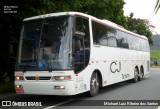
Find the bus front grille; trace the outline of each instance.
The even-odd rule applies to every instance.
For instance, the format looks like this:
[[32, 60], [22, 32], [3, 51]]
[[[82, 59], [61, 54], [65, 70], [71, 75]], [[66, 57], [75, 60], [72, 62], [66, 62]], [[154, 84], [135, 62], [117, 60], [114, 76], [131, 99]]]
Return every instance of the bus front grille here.
[[37, 76], [29, 76], [25, 77], [26, 79], [27, 80], [50, 80], [51, 78], [52, 77], [46, 76], [42, 77], [41, 75], [41, 77]]

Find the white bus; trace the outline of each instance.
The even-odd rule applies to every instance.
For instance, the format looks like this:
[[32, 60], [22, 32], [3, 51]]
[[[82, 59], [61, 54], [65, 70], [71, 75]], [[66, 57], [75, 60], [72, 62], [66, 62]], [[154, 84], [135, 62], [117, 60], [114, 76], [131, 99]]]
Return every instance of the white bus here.
[[27, 18], [23, 20], [23, 24], [20, 36], [20, 39], [17, 62], [15, 70], [15, 89], [17, 94], [57, 95], [74, 95], [86, 92], [91, 96], [94, 96], [98, 94], [99, 88], [120, 82], [132, 79], [135, 82], [142, 79], [149, 74], [150, 64], [150, 53], [149, 48], [148, 39], [144, 36], [139, 35], [124, 29], [116, 24], [106, 20], [102, 20], [86, 14], [78, 12], [62, 12], [58, 13], [54, 13], [48, 14]]

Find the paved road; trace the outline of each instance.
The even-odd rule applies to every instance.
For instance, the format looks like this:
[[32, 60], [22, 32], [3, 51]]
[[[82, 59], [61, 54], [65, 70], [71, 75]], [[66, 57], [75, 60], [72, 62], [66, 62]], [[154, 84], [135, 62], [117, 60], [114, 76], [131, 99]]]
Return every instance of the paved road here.
[[[86, 97], [86, 95], [84, 94], [68, 97], [68, 96], [63, 97], [59, 96], [47, 96], [29, 95], [20, 95], [12, 94], [2, 95], [0, 96], [0, 100], [12, 100], [12, 101], [16, 100], [25, 102], [26, 101], [42, 101], [42, 107], [22, 107], [25, 109], [31, 109], [29, 108], [36, 109], [51, 109], [55, 108], [60, 109], [66, 108], [64, 109], [82, 109], [80, 108], [86, 109], [90, 108], [91, 109], [156, 109], [159, 107], [157, 106], [103, 106], [105, 105], [99, 106], [95, 106], [96, 104], [101, 103], [103, 104], [106, 100], [115, 100], [159, 100], [160, 102], [160, 69], [151, 69], [151, 71], [150, 76], [146, 78], [142, 81], [140, 81], [137, 83], [125, 82], [109, 86], [102, 89], [100, 91], [99, 95], [95, 97]], [[12, 109], [23, 108], [21, 107], [0, 107], [0, 108], [7, 109]], [[87, 104], [88, 105], [95, 105], [93, 106], [83, 106]], [[104, 100], [104, 101], [100, 101], [100, 100]], [[46, 105], [48, 106], [43, 106]], [[66, 105], [68, 106], [63, 106]]]

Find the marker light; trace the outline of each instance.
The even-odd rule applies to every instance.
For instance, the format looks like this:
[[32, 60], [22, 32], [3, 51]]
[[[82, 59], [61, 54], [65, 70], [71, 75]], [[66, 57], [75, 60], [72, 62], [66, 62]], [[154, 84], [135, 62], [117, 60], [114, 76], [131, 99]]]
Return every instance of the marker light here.
[[23, 76], [15, 76], [15, 80], [24, 80]]
[[21, 85], [15, 85], [16, 90], [17, 89], [22, 88], [24, 87]]
[[55, 80], [65, 80], [65, 77], [63, 76], [55, 76]]
[[21, 86], [18, 85], [16, 85], [16, 89], [17, 89]]
[[71, 76], [66, 76], [65, 80], [66, 79], [67, 80], [71, 80]]
[[55, 76], [51, 79], [56, 80], [71, 80], [71, 75], [67, 75], [69, 76]]

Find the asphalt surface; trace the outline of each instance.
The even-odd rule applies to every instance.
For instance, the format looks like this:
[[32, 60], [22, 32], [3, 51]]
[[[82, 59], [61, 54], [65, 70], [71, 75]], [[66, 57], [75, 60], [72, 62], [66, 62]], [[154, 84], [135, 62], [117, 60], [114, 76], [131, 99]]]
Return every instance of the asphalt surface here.
[[[105, 87], [101, 89], [100, 90], [99, 95], [98, 95], [94, 97], [87, 97], [86, 94], [81, 94], [74, 96], [60, 96], [32, 95], [22, 95], [10, 94], [0, 95], [0, 109], [21, 109], [19, 108], [26, 109], [51, 109], [55, 108], [62, 109], [89, 109], [156, 109], [159, 107], [157, 106], [116, 106], [110, 106], [104, 105], [104, 102], [112, 102], [106, 100], [113, 100], [113, 102], [120, 102], [118, 101], [120, 100], [124, 100], [124, 101], [124, 103], [129, 102], [133, 103], [137, 102], [133, 100], [141, 100], [145, 102], [145, 100], [158, 100], [159, 103], [160, 101], [160, 69], [151, 69], [149, 77], [143, 78], [145, 79], [136, 83], [132, 83], [129, 81], [124, 82]], [[18, 102], [22, 102], [25, 104], [25, 102], [32, 102], [30, 103], [40, 102], [42, 106], [35, 106], [37, 107], [30, 106], [24, 106], [22, 107], [20, 106], [2, 106], [2, 101], [7, 101], [12, 101], [12, 105], [16, 105], [19, 103]], [[154, 101], [149, 101], [147, 102], [151, 103]], [[17, 102], [15, 103], [13, 103], [13, 101]], [[137, 101], [139, 104], [140, 102]], [[18, 104], [21, 105], [23, 104]]]

